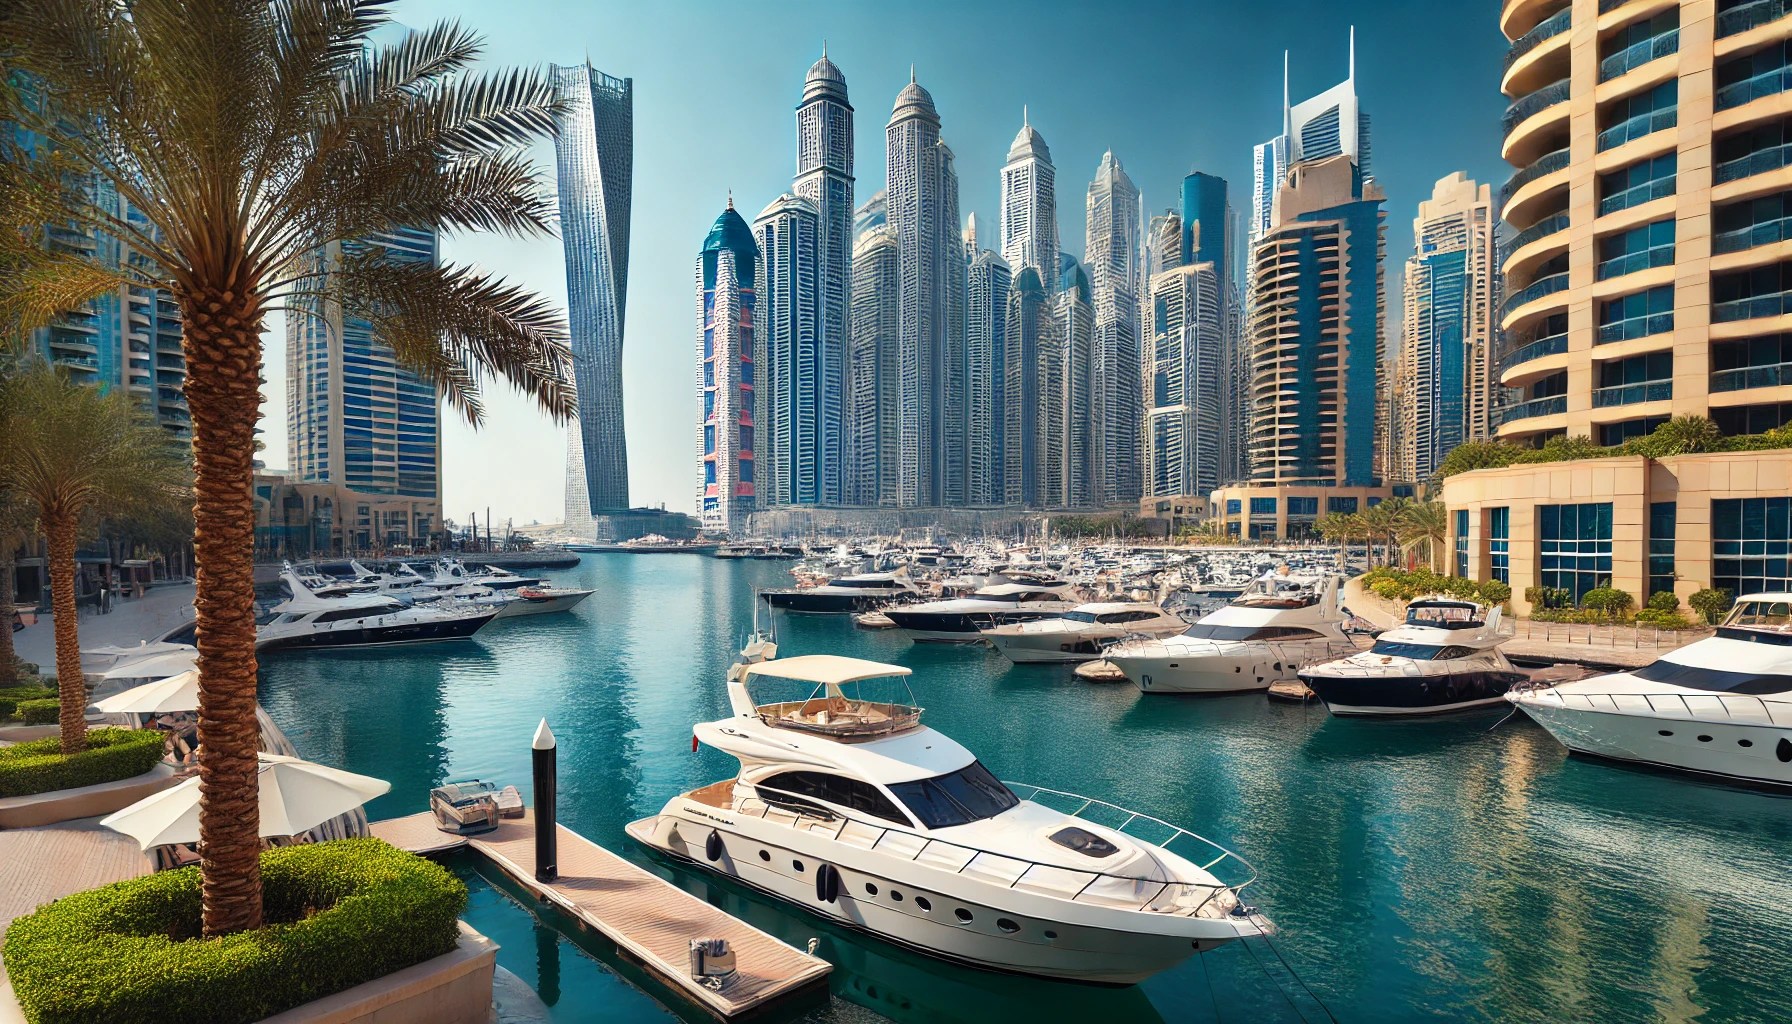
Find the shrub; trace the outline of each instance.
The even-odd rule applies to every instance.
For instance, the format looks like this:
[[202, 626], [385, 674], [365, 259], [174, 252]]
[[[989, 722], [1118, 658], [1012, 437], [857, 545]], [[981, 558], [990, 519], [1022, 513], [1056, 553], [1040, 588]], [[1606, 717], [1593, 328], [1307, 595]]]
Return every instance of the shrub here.
[[1582, 604], [1585, 608], [1605, 613], [1609, 617], [1615, 618], [1621, 616], [1633, 606], [1634, 600], [1629, 593], [1610, 587], [1596, 587], [1586, 592], [1582, 598]]
[[1649, 597], [1647, 604], [1649, 610], [1671, 613], [1679, 610], [1679, 598], [1671, 591], [1657, 591]]
[[1555, 588], [1532, 586], [1524, 591], [1525, 600], [1533, 606], [1533, 617], [1535, 617], [1535, 611], [1540, 609], [1549, 610], [1566, 608], [1571, 604], [1572, 598], [1571, 592], [1563, 588]]
[[45, 688], [31, 687], [15, 687], [17, 688], [0, 689], [0, 719], [9, 718], [16, 714], [19, 704], [26, 701], [56, 700], [58, 696], [56, 691]]
[[466, 886], [441, 866], [370, 837], [280, 848], [262, 853], [261, 867], [267, 925], [259, 930], [201, 939], [201, 882], [197, 867], [158, 873], [69, 896], [14, 921], [5, 937], [6, 966], [25, 1016], [38, 1024], [97, 1021], [196, 1024], [246, 1024], [438, 956], [453, 949], [458, 939], [457, 919], [466, 904]]
[[1370, 591], [1376, 596], [1385, 600], [1410, 600], [1411, 595], [1402, 581], [1389, 578], [1383, 578], [1375, 581], [1369, 586]]
[[0, 748], [0, 798], [28, 795], [128, 779], [148, 772], [161, 760], [164, 748], [163, 735], [153, 730], [101, 728], [87, 731], [87, 749], [72, 755], [61, 754], [59, 738], [51, 737]]
[[1716, 624], [1732, 605], [1732, 593], [1726, 588], [1706, 588], [1693, 593], [1688, 599], [1688, 604], [1701, 615], [1708, 624]]
[[1512, 589], [1507, 583], [1497, 580], [1483, 581], [1479, 586], [1479, 599], [1490, 605], [1502, 605], [1509, 601], [1512, 595]]
[[1652, 625], [1659, 629], [1678, 630], [1691, 628], [1692, 624], [1683, 616], [1674, 611], [1666, 611], [1652, 607], [1639, 610], [1634, 618], [1638, 625]]
[[60, 713], [60, 701], [56, 699], [35, 699], [18, 702], [17, 715], [25, 725], [37, 725], [54, 724], [58, 722]]

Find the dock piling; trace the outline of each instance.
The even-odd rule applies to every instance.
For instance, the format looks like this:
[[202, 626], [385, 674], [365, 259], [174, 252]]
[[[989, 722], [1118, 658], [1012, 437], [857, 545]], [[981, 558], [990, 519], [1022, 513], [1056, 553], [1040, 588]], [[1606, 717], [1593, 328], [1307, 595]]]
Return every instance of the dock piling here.
[[542, 882], [553, 882], [557, 877], [557, 741], [543, 717], [532, 741], [533, 783], [535, 805], [535, 816], [538, 826], [535, 830], [535, 878]]

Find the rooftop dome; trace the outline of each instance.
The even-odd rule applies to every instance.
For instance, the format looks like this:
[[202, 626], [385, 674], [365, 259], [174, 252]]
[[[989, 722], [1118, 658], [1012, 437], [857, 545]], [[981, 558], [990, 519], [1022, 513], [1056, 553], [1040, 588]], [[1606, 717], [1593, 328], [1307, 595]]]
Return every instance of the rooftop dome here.
[[824, 95], [832, 95], [844, 100], [847, 90], [844, 76], [837, 66], [828, 59], [824, 47], [824, 54], [810, 68], [806, 74], [803, 93], [805, 101]]
[[1023, 110], [1023, 125], [1014, 140], [1007, 155], [1008, 161], [1012, 162], [1019, 159], [1034, 158], [1046, 163], [1052, 162], [1049, 149], [1040, 133], [1031, 126]]
[[712, 225], [701, 251], [705, 289], [715, 288], [718, 261], [716, 255], [725, 249], [732, 253], [737, 281], [741, 288], [753, 288], [757, 253], [757, 245], [748, 225], [735, 209], [731, 197], [728, 206]]
[[911, 81], [899, 93], [893, 109], [892, 120], [906, 113], [913, 114], [921, 114], [937, 120], [937, 111], [929, 92], [918, 85], [911, 67]]

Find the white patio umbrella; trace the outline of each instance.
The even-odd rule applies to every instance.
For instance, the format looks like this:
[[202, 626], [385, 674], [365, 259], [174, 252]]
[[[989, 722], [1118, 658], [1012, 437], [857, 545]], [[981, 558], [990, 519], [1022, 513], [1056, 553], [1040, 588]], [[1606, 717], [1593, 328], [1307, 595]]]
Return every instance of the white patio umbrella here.
[[[390, 783], [290, 757], [264, 753], [260, 755], [259, 782], [260, 837], [289, 837], [309, 830], [390, 790]], [[198, 842], [199, 838], [199, 779], [195, 777], [144, 799], [101, 820], [100, 824], [138, 840], [143, 850], [162, 845]]]
[[134, 645], [103, 645], [91, 648], [82, 649], [80, 654], [102, 657], [124, 658], [163, 654], [194, 649], [190, 645], [180, 644], [163, 641], [142, 641]]
[[199, 676], [196, 670], [189, 670], [172, 676], [132, 688], [97, 702], [92, 706], [102, 713], [118, 713], [156, 714], [197, 711], [199, 707]]
[[195, 669], [197, 664], [197, 648], [183, 648], [179, 650], [123, 659], [98, 675], [104, 679], [127, 679], [136, 678], [161, 679]]

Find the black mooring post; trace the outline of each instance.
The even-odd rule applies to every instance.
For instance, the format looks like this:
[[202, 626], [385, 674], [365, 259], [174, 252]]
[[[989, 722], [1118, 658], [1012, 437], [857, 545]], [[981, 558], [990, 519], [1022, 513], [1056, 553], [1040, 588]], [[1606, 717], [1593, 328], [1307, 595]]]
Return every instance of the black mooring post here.
[[536, 731], [532, 745], [536, 868], [535, 877], [539, 882], [553, 882], [557, 876], [557, 835], [556, 812], [557, 786], [557, 742], [544, 717]]

